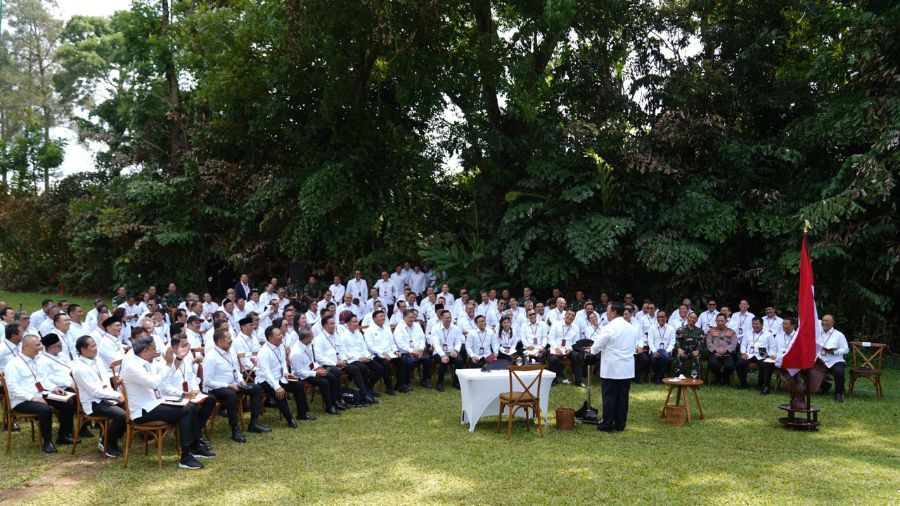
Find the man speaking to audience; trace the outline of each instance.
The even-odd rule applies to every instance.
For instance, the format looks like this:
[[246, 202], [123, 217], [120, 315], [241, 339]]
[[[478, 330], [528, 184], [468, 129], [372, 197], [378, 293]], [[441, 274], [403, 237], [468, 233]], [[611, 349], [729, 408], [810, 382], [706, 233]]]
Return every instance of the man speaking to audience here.
[[634, 377], [634, 352], [638, 337], [635, 327], [622, 318], [625, 308], [621, 302], [610, 302], [607, 307], [607, 316], [609, 323], [603, 329], [591, 348], [591, 354], [601, 353], [600, 369], [602, 398], [602, 420], [597, 430], [608, 432], [625, 430], [628, 407], [628, 399], [631, 381]]

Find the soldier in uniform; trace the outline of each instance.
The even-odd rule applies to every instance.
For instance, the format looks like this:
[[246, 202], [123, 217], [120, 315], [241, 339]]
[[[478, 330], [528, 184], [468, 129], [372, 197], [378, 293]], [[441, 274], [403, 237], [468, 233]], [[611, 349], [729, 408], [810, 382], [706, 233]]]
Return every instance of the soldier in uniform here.
[[120, 286], [117, 290], [117, 294], [112, 299], [113, 307], [117, 307], [127, 301], [126, 290], [125, 286]]
[[168, 287], [167, 293], [162, 297], [162, 301], [163, 305], [171, 311], [178, 308], [181, 303], [185, 300], [177, 293], [177, 289], [175, 283], [170, 283]]
[[315, 276], [309, 276], [307, 284], [303, 288], [303, 294], [304, 298], [308, 301], [313, 300], [317, 300], [320, 296], [321, 292], [316, 282]]
[[[676, 331], [676, 342], [675, 346], [674, 363], [675, 373], [678, 374], [690, 373], [691, 370], [700, 370], [700, 351], [704, 344], [704, 337], [700, 328], [696, 326], [698, 318], [696, 314], [690, 313], [687, 320], [687, 324]], [[691, 365], [691, 369], [683, 369], [682, 364], [686, 361], [690, 361]]]

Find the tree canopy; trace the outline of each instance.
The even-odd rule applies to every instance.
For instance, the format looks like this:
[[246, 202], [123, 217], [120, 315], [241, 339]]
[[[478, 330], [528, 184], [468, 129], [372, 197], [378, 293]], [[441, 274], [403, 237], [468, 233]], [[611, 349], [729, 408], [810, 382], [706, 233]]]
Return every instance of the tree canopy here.
[[[685, 295], [748, 298], [794, 310], [800, 233], [809, 219], [820, 303], [861, 334], [886, 335], [900, 326], [892, 310], [900, 292], [895, 271], [900, 255], [895, 219], [900, 115], [900, 4], [888, 1], [508, 1], [134, 0], [132, 8], [107, 18], [73, 17], [64, 26], [44, 17], [37, 43], [49, 63], [43, 72], [35, 65], [25, 29], [11, 22], [0, 49], [0, 159], [7, 187], [0, 200], [0, 281], [9, 288], [65, 285], [88, 292], [171, 281], [200, 288], [208, 271], [228, 266], [260, 273], [282, 271], [288, 259], [304, 259], [318, 273], [373, 272], [406, 259], [433, 262], [448, 278], [471, 287], [520, 286], [628, 290], [667, 305]], [[65, 122], [76, 127], [81, 139], [101, 143], [94, 166], [63, 178], [41, 193], [35, 184], [60, 164], [61, 148], [42, 127]], [[51, 5], [37, 0], [8, 0], [10, 13]]]

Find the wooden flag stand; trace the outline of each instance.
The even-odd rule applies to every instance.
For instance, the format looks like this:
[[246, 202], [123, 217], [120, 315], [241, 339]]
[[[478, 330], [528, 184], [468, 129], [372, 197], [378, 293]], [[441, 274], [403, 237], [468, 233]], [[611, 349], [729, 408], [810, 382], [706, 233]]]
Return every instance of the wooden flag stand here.
[[807, 409], [794, 409], [790, 402], [777, 405], [781, 409], [787, 411], [788, 416], [779, 418], [778, 421], [784, 426], [789, 429], [796, 430], [817, 430], [819, 425], [818, 416], [820, 408], [811, 404], [811, 396], [809, 370], [806, 369], [801, 372], [805, 386], [805, 396]]

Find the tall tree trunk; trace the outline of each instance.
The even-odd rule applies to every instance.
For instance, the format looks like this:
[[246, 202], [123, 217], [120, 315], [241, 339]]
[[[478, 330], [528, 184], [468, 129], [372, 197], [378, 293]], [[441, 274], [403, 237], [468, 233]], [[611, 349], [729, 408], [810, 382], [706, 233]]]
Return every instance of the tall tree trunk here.
[[[182, 151], [181, 147], [182, 129], [177, 76], [171, 51], [167, 50], [165, 54], [165, 75], [167, 83], [169, 108], [168, 119], [171, 124], [169, 132], [169, 170], [172, 175], [180, 175], [181, 169], [179, 158]], [[171, 18], [169, 0], [162, 0], [162, 17], [160, 29], [160, 43], [166, 44]]]

